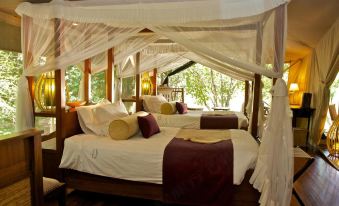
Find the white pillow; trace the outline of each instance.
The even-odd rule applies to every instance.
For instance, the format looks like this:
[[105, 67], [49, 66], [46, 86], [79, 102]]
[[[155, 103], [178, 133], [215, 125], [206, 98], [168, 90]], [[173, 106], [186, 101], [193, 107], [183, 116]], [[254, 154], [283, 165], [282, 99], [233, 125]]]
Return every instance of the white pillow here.
[[118, 119], [129, 115], [126, 109], [124, 104], [120, 101], [119, 101], [112, 104], [107, 104], [101, 105], [95, 108], [95, 117], [97, 121], [97, 123], [101, 124], [102, 123], [110, 122], [113, 120]]
[[80, 126], [82, 130], [85, 134], [92, 134], [95, 132], [90, 129], [91, 125], [93, 125], [97, 124], [96, 117], [95, 119], [94, 113], [94, 109], [99, 106], [107, 104], [109, 102], [103, 102], [95, 105], [85, 106], [81, 106], [76, 108], [77, 113]]
[[144, 96], [143, 99], [143, 104], [145, 111], [155, 113], [161, 113], [161, 104], [166, 103], [167, 101], [164, 96], [160, 95], [156, 95], [158, 96]]

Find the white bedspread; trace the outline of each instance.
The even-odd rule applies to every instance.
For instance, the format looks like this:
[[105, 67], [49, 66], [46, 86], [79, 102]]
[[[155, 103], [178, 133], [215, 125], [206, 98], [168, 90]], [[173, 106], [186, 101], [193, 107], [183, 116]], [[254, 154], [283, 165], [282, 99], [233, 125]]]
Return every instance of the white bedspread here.
[[200, 127], [200, 119], [202, 114], [218, 114], [222, 115], [231, 114], [235, 114], [238, 118], [238, 128], [244, 128], [248, 127], [248, 120], [246, 116], [242, 113], [241, 112], [229, 111], [189, 111], [188, 113], [184, 114], [176, 114], [168, 115], [156, 113], [152, 113], [155, 117], [159, 126], [162, 127], [173, 127], [186, 128], [199, 129]]
[[[119, 141], [113, 140], [108, 137], [89, 135], [83, 134], [74, 136], [66, 139], [62, 158], [60, 168], [67, 168], [92, 174], [128, 180], [160, 184], [162, 183], [162, 167], [164, 150], [166, 146], [179, 130], [179, 128], [170, 128], [162, 127], [160, 133], [153, 136], [148, 139], [143, 138], [140, 133], [129, 140]], [[239, 185], [242, 181], [246, 172], [250, 168], [254, 168], [257, 156], [258, 145], [248, 132], [241, 130], [230, 130], [234, 149], [234, 184]]]

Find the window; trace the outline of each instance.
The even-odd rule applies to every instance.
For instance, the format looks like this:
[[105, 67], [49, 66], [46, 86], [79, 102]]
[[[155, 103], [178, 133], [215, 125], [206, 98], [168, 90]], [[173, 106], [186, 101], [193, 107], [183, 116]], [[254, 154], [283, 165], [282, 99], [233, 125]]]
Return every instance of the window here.
[[1, 86], [0, 95], [0, 135], [9, 133], [14, 131], [15, 127], [16, 97], [17, 87], [19, 78], [22, 73], [23, 69], [23, 63], [22, 54], [20, 53], [13, 52], [0, 50], [0, 88]]
[[106, 88], [105, 84], [106, 80], [106, 72], [104, 71], [91, 75], [91, 98], [90, 96], [91, 101], [96, 103], [106, 98]]

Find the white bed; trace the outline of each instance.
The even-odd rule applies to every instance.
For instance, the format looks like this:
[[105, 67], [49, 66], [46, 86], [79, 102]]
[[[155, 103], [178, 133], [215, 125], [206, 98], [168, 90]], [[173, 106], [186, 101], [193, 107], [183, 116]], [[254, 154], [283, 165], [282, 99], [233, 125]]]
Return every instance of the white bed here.
[[[181, 128], [172, 128], [162, 127], [161, 132], [147, 139], [143, 138], [140, 133], [136, 135], [128, 140], [120, 141], [113, 140], [109, 137], [90, 135], [85, 134], [77, 135], [66, 139], [62, 158], [60, 168], [66, 168], [97, 175], [122, 179], [127, 180], [151, 183], [162, 184], [162, 167], [164, 150], [166, 146]], [[256, 162], [258, 147], [256, 142], [249, 133], [243, 130], [228, 130], [231, 134], [234, 150], [234, 184], [239, 185], [242, 181], [247, 170], [254, 167]]]
[[199, 129], [200, 127], [200, 119], [202, 114], [208, 114], [212, 115], [215, 114], [222, 115], [235, 114], [238, 118], [238, 127], [239, 129], [248, 127], [248, 120], [246, 116], [241, 112], [229, 111], [189, 111], [188, 113], [184, 114], [174, 114], [168, 115], [157, 113], [152, 113], [155, 117], [159, 126], [162, 127], [171, 127], [186, 128]]

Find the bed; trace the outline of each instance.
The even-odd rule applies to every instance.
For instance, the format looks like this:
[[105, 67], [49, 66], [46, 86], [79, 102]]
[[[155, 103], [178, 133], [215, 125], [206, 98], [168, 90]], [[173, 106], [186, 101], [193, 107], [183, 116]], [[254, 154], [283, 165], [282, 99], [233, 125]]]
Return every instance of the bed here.
[[[160, 127], [177, 127], [181, 128], [204, 129], [242, 129], [247, 130], [248, 126], [248, 119], [242, 112], [230, 111], [208, 111], [192, 110], [188, 110], [186, 105], [183, 103], [173, 102], [169, 102], [161, 95], [152, 96], [146, 95], [142, 97], [140, 105], [143, 105], [142, 110], [152, 113], [155, 117]], [[178, 108], [178, 104], [185, 108], [185, 112], [179, 112]]]
[[[63, 170], [66, 183], [71, 187], [82, 190], [111, 194], [152, 199], [164, 201], [163, 180], [163, 173], [162, 172], [164, 151], [169, 142], [183, 129], [171, 127], [161, 127], [161, 132], [148, 139], [143, 138], [140, 132], [127, 141], [117, 141], [113, 140], [109, 137], [89, 134], [78, 134], [65, 139], [64, 144], [64, 149], [60, 165]], [[251, 172], [255, 165], [257, 154], [258, 145], [248, 132], [241, 130], [235, 129], [226, 131], [231, 134], [234, 150], [234, 166], [233, 170], [234, 176], [233, 183], [235, 186], [232, 205], [237, 205], [237, 200], [243, 203], [244, 199], [239, 195], [245, 193], [250, 193], [247, 200], [249, 204], [257, 204], [259, 194], [248, 182]], [[220, 131], [213, 130], [221, 134], [227, 130]]]
[[166, 127], [192, 128], [199, 129], [201, 124], [201, 119], [202, 115], [214, 115], [218, 116], [225, 115], [225, 116], [229, 115], [233, 115], [237, 117], [237, 128], [240, 129], [247, 130], [248, 126], [248, 120], [246, 116], [241, 112], [229, 111], [188, 111], [188, 113], [184, 114], [173, 114], [169, 115], [157, 113], [151, 113], [155, 116], [159, 126]]

